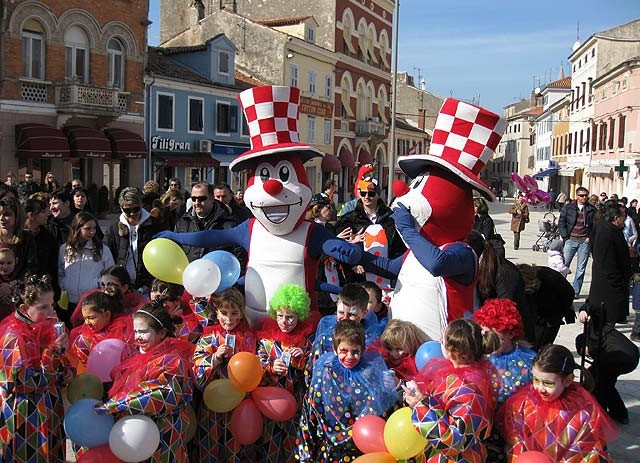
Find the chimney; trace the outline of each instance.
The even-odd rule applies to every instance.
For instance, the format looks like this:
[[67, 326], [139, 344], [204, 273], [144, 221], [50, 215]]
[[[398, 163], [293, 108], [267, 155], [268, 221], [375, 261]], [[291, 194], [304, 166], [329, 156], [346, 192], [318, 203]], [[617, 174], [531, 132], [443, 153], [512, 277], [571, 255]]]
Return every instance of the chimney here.
[[421, 108], [422, 109], [418, 109], [418, 128], [423, 131], [425, 130], [426, 114], [426, 110]]

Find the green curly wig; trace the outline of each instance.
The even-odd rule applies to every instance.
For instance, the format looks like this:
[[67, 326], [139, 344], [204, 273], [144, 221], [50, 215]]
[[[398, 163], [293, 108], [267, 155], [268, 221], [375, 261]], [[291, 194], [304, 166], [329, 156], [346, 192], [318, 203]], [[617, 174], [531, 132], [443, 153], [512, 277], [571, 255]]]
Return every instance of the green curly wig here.
[[284, 284], [276, 291], [269, 304], [269, 315], [275, 319], [277, 310], [283, 309], [287, 309], [297, 314], [300, 320], [304, 321], [310, 317], [310, 298], [305, 289], [298, 285], [292, 284]]

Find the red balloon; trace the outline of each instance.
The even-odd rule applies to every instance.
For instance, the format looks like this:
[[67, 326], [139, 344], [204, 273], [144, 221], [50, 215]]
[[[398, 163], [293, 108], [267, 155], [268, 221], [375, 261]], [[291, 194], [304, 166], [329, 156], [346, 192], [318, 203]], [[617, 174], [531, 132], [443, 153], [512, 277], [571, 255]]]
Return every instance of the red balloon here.
[[232, 412], [229, 427], [232, 435], [240, 444], [245, 445], [253, 444], [261, 435], [263, 431], [263, 419], [260, 411], [253, 400], [249, 398], [242, 401]]
[[554, 463], [550, 456], [543, 452], [539, 451], [526, 451], [520, 455], [515, 459], [515, 463]]
[[95, 447], [89, 449], [80, 456], [77, 461], [79, 463], [94, 463], [98, 462], [105, 463], [121, 463], [121, 460], [116, 457], [110, 449], [109, 444], [106, 444], [101, 446]]
[[286, 421], [291, 419], [295, 416], [297, 409], [297, 403], [295, 398], [288, 390], [278, 387], [269, 386], [267, 387], [257, 387], [251, 394], [256, 405], [262, 414], [273, 421]]
[[397, 459], [390, 454], [386, 452], [377, 452], [375, 453], [369, 453], [361, 456], [355, 459], [353, 463], [397, 463]]
[[388, 452], [384, 440], [384, 430], [386, 422], [383, 418], [373, 415], [366, 415], [357, 419], [352, 428], [352, 435], [354, 443], [360, 451], [366, 454], [380, 452]]

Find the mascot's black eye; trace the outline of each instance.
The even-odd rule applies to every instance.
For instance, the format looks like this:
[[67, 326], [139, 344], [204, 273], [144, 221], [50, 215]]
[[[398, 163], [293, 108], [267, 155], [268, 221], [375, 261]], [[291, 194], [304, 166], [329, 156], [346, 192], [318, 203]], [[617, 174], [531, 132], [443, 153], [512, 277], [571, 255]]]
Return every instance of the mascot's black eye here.
[[415, 178], [411, 186], [412, 189], [417, 189], [421, 183], [423, 179], [423, 176], [418, 176], [420, 177]]
[[270, 179], [270, 173], [268, 168], [266, 167], [264, 167], [260, 169], [260, 177], [263, 183]]
[[282, 166], [279, 170], [279, 177], [282, 182], [287, 182], [289, 179], [290, 174], [289, 169], [287, 166]]

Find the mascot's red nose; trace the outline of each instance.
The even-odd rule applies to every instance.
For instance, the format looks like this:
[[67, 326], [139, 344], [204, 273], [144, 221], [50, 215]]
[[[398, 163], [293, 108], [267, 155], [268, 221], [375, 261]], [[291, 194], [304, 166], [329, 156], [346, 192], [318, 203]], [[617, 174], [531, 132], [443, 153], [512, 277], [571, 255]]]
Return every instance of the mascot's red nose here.
[[282, 183], [279, 181], [274, 179], [270, 179], [263, 183], [264, 190], [269, 194], [269, 195], [274, 196], [278, 194], [282, 191], [283, 187]]

